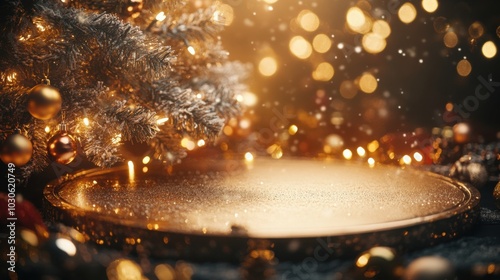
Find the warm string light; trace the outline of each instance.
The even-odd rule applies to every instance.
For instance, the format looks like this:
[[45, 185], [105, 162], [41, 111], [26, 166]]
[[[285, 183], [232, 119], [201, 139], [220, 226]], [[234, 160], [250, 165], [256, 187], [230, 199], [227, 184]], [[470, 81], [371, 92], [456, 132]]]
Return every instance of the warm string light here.
[[166, 19], [166, 16], [164, 12], [159, 12], [161, 13], [158, 13], [153, 21], [147, 26], [146, 31], [150, 31], [154, 25], [156, 25], [157, 22], [161, 22]]
[[129, 182], [131, 183], [135, 182], [135, 174], [134, 163], [132, 161], [128, 161], [128, 166]]

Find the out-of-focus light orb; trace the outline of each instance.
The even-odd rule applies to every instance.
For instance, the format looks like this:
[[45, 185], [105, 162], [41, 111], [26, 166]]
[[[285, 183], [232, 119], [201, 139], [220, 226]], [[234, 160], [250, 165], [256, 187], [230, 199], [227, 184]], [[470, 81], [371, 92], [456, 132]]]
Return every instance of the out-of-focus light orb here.
[[[190, 139], [188, 138], [183, 138], [181, 141], [181, 146], [189, 150], [193, 150], [196, 146], [196, 143]], [[224, 132], [226, 132], [225, 129], [230, 126], [226, 126], [224, 129]], [[232, 134], [232, 129], [231, 132]]]
[[353, 154], [351, 150], [347, 149], [345, 149], [342, 154], [343, 154], [343, 157], [348, 160], [352, 159]]
[[391, 30], [390, 26], [386, 21], [382, 20], [376, 20], [373, 24], [372, 29], [373, 33], [374, 33], [385, 39], [386, 38], [391, 34]]
[[118, 259], [109, 264], [106, 270], [106, 273], [109, 280], [143, 280], [142, 270], [138, 264], [130, 260], [124, 259]]
[[187, 51], [188, 49], [188, 51], [191, 55], [195, 55], [196, 53], [196, 51], [193, 46], [188, 46]]
[[357, 7], [351, 7], [347, 12], [346, 16], [346, 20], [348, 28], [355, 32], [362, 34], [366, 34], [367, 33], [371, 30], [372, 26], [372, 19], [359, 8]]
[[269, 4], [273, 4], [277, 2], [279, 0], [262, 0], [266, 3]]
[[73, 242], [67, 239], [63, 238], [58, 238], [55, 243], [58, 248], [66, 253], [70, 256], [74, 256], [75, 255], [77, 250], [76, 247]]
[[205, 146], [206, 143], [205, 140], [201, 139], [199, 141], [198, 139], [197, 146], [200, 147]]
[[487, 58], [492, 58], [496, 55], [497, 51], [497, 48], [493, 41], [488, 41], [484, 43], [482, 47], [482, 54]]
[[360, 77], [359, 82], [359, 86], [362, 91], [369, 94], [373, 93], [377, 88], [378, 84], [377, 80], [376, 79], [372, 74], [368, 73], [365, 73]]
[[374, 167], [375, 165], [375, 160], [374, 159], [370, 157], [367, 161], [370, 167]]
[[422, 6], [425, 11], [429, 13], [432, 13], [436, 11], [439, 5], [439, 4], [437, 0], [422, 0]]
[[362, 147], [358, 147], [356, 151], [357, 151], [357, 154], [361, 157], [365, 157], [366, 155], [366, 150]]
[[334, 125], [338, 126], [343, 124], [344, 120], [344, 118], [341, 112], [334, 112], [331, 117], [330, 122]]
[[331, 48], [332, 44], [332, 42], [330, 38], [325, 34], [319, 34], [315, 36], [313, 40], [313, 47], [316, 52], [321, 53], [325, 53]]
[[468, 30], [469, 34], [472, 38], [476, 39], [480, 37], [484, 34], [484, 28], [482, 24], [480, 22], [476, 21], [470, 25]]
[[405, 3], [399, 8], [398, 12], [398, 16], [401, 21], [406, 24], [408, 24], [414, 21], [417, 15], [417, 13], [416, 9], [413, 4], [412, 4], [409, 2], [406, 3]]
[[412, 158], [408, 155], [404, 155], [401, 159], [401, 163], [403, 164], [410, 165], [412, 161]]
[[469, 75], [471, 73], [472, 67], [470, 63], [467, 59], [463, 59], [458, 63], [456, 68], [457, 72], [460, 76], [465, 77]]
[[245, 105], [249, 107], [255, 106], [257, 104], [258, 100], [257, 95], [254, 93], [246, 91], [247, 92], [243, 92], [240, 96], [241, 98], [241, 102]]
[[458, 38], [455, 32], [451, 31], [448, 31], [443, 38], [444, 43], [446, 47], [450, 48], [454, 48], [458, 43]]
[[313, 70], [312, 76], [314, 80], [321, 81], [327, 81], [331, 80], [334, 75], [334, 69], [332, 65], [330, 63], [326, 62], [321, 62], [316, 68], [314, 72]]
[[454, 106], [453, 103], [449, 102], [445, 105], [445, 107], [446, 111], [450, 112], [453, 111]]
[[142, 163], [144, 164], [148, 164], [151, 160], [152, 159], [148, 156], [146, 156], [142, 159]]
[[434, 20], [433, 24], [434, 28], [437, 33], [442, 33], [447, 32], [450, 27], [450, 24], [449, 24], [447, 19], [443, 17], [438, 17]]
[[309, 10], [302, 10], [299, 14], [297, 18], [298, 24], [299, 22], [300, 27], [306, 31], [311, 32], [315, 31], [319, 27], [320, 21], [317, 15], [311, 11]]
[[370, 142], [367, 146], [368, 151], [372, 153], [376, 151], [379, 147], [379, 142], [377, 140], [373, 140], [375, 141]]
[[352, 99], [357, 93], [357, 89], [355, 85], [352, 81], [348, 80], [346, 80], [341, 83], [340, 88], [339, 90], [342, 97], [346, 99]]
[[329, 134], [325, 139], [325, 144], [331, 148], [333, 149], [337, 149], [337, 150], [343, 147], [344, 143], [342, 137], [336, 134]]
[[232, 7], [230, 5], [226, 4], [219, 4], [221, 5], [217, 5], [217, 9], [214, 13], [212, 18], [214, 22], [222, 24], [226, 26], [227, 26], [231, 25], [234, 19], [234, 11]]
[[386, 40], [381, 36], [376, 33], [372, 32], [364, 35], [362, 39], [362, 45], [365, 51], [372, 54], [376, 54], [382, 52], [385, 48], [387, 44]]
[[246, 161], [250, 162], [254, 160], [254, 156], [253, 155], [251, 152], [246, 152], [244, 156]]
[[364, 25], [366, 21], [366, 17], [364, 13], [360, 8], [356, 7], [351, 7], [347, 12], [346, 16], [346, 20], [349, 27], [353, 30], [354, 30], [358, 29]]
[[158, 280], [174, 280], [176, 279], [176, 275], [175, 271], [170, 265], [166, 264], [160, 264], [155, 267], [154, 272]]
[[271, 57], [264, 57], [264, 58], [260, 60], [258, 68], [260, 73], [264, 76], [268, 76], [267, 77], [271, 76], [275, 74], [278, 68], [277, 62], [275, 58]]
[[267, 154], [271, 154], [272, 158], [276, 159], [280, 159], [283, 155], [283, 151], [280, 145], [274, 144], [270, 146], [269, 146], [266, 151], [269, 153]]
[[413, 155], [413, 157], [417, 162], [421, 162], [423, 159], [422, 153], [421, 155], [419, 152], [415, 152]]
[[298, 131], [298, 127], [295, 125], [291, 125], [288, 130], [288, 133], [291, 135], [295, 135]]
[[310, 43], [305, 39], [301, 36], [296, 36], [291, 39], [289, 44], [289, 48], [292, 53], [292, 54], [301, 59], [307, 59], [312, 53], [312, 47]]

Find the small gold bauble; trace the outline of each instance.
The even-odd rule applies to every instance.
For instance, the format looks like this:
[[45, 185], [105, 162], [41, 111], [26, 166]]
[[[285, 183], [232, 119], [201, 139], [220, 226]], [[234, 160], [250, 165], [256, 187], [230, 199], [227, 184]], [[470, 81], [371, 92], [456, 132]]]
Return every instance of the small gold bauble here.
[[494, 189], [493, 193], [494, 199], [494, 201], [498, 209], [499, 208], [500, 210], [500, 182], [499, 182]]
[[68, 133], [69, 132], [63, 131], [59, 131], [53, 136], [48, 140], [47, 149], [48, 155], [50, 159], [57, 162], [61, 164], [68, 164], [72, 162], [75, 158], [77, 153], [77, 143], [73, 136]]
[[33, 148], [32, 144], [30, 140], [24, 136], [18, 133], [15, 133], [8, 136], [4, 142], [1, 148], [0, 153], [0, 158], [5, 164], [12, 163], [16, 166], [22, 166], [26, 164], [30, 160], [32, 156]]
[[40, 84], [35, 86], [29, 91], [28, 95], [28, 110], [31, 115], [36, 118], [42, 120], [47, 120], [52, 118], [57, 115], [61, 108], [62, 104], [62, 99], [58, 89], [48, 85], [44, 84]]

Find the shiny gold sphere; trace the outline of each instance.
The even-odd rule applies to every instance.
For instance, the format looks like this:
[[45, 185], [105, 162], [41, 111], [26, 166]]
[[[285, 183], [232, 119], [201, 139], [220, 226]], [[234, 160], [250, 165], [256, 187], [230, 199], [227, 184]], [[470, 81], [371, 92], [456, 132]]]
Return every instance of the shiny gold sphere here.
[[29, 162], [32, 156], [33, 150], [32, 144], [30, 140], [24, 136], [18, 133], [15, 133], [8, 136], [2, 145], [0, 152], [0, 158], [5, 164], [12, 163], [16, 166], [22, 166]]
[[77, 143], [73, 136], [66, 132], [62, 131], [57, 133], [49, 139], [47, 146], [48, 155], [50, 159], [61, 164], [68, 164], [72, 162], [75, 158], [77, 154]]
[[36, 118], [42, 120], [47, 120], [52, 118], [58, 114], [61, 109], [62, 103], [62, 99], [58, 89], [48, 85], [40, 84], [35, 86], [29, 91], [28, 96], [28, 110], [31, 115]]

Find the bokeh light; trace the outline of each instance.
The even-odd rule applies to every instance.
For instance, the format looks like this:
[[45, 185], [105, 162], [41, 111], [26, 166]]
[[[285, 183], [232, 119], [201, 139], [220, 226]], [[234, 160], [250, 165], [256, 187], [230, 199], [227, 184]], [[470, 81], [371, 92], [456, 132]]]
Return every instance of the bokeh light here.
[[343, 154], [343, 157], [348, 160], [352, 159], [353, 154], [351, 150], [347, 149], [345, 149], [342, 154]]
[[327, 81], [331, 80], [334, 75], [334, 69], [332, 65], [330, 63], [326, 62], [321, 62], [316, 68], [313, 72], [312, 75], [313, 79], [317, 80], [318, 81]]
[[435, 12], [438, 8], [439, 4], [437, 0], [422, 0], [422, 6], [425, 11], [429, 13], [431, 13]]
[[376, 54], [382, 52], [385, 48], [387, 44], [385, 39], [380, 35], [376, 33], [372, 32], [364, 35], [362, 39], [362, 44], [365, 51], [372, 54]]
[[471, 38], [476, 39], [481, 37], [484, 33], [484, 28], [482, 24], [480, 22], [476, 21], [470, 25], [468, 31]]
[[443, 38], [444, 43], [446, 47], [450, 48], [454, 48], [458, 43], [458, 38], [455, 32], [451, 31], [448, 31]]
[[402, 23], [408, 24], [414, 21], [417, 15], [417, 13], [416, 9], [412, 3], [408, 2], [406, 3], [405, 3], [399, 8], [398, 12], [398, 16]]
[[372, 29], [373, 33], [374, 33], [385, 39], [386, 38], [391, 34], [391, 30], [390, 26], [386, 21], [382, 20], [376, 20], [373, 24]]
[[264, 58], [260, 60], [258, 67], [259, 71], [263, 76], [267, 76], [267, 77], [271, 76], [275, 74], [278, 68], [277, 62], [275, 58], [271, 57], [264, 57]]
[[359, 80], [359, 88], [364, 92], [370, 94], [374, 92], [377, 89], [378, 83], [376, 79], [372, 74], [368, 73], [363, 73]]
[[312, 47], [310, 43], [305, 39], [301, 36], [296, 36], [291, 39], [289, 44], [289, 48], [292, 53], [292, 54], [301, 59], [307, 59], [312, 53]]
[[330, 38], [325, 34], [319, 34], [315, 36], [313, 40], [313, 47], [316, 52], [321, 53], [325, 53], [331, 48], [332, 42]]
[[343, 98], [348, 99], [352, 99], [357, 93], [357, 89], [355, 85], [352, 81], [348, 80], [346, 80], [342, 82], [340, 86], [340, 93]]
[[319, 27], [320, 21], [317, 15], [311, 11], [309, 10], [304, 10], [299, 13], [297, 20], [302, 29], [306, 31], [311, 32], [315, 31]]
[[496, 45], [495, 45], [493, 41], [488, 41], [484, 43], [481, 50], [482, 50], [482, 54], [487, 58], [492, 58], [496, 55], [497, 51]]
[[465, 77], [467, 76], [471, 73], [472, 67], [470, 63], [467, 59], [463, 59], [458, 63], [456, 68], [459, 75]]

